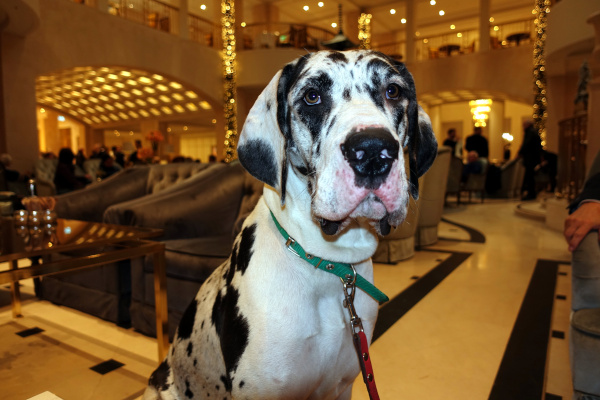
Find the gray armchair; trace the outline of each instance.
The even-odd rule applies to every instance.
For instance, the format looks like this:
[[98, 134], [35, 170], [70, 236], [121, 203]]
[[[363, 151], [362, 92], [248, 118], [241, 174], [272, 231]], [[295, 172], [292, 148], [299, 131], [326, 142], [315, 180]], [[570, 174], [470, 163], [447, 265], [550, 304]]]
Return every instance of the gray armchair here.
[[447, 203], [447, 198], [449, 194], [455, 194], [457, 199], [457, 204], [460, 204], [461, 176], [462, 178], [463, 164], [462, 159], [451, 154], [448, 175], [446, 183], [446, 190], [444, 202]]
[[[110, 206], [135, 199], [151, 198], [167, 193], [177, 191], [177, 187], [195, 177], [197, 183], [202, 181], [202, 177], [210, 174], [212, 170], [225, 167], [220, 164], [206, 164], [184, 163], [179, 164], [156, 165], [136, 167], [122, 171], [99, 183], [89, 186], [84, 189], [57, 196], [56, 212], [59, 217], [97, 222], [103, 222], [105, 212]], [[129, 261], [116, 264], [110, 264], [87, 270], [44, 277], [40, 283], [40, 297], [54, 303], [67, 306], [125, 326], [130, 324], [129, 306], [131, 297], [131, 270]]]
[[[468, 194], [468, 202], [471, 203], [471, 197], [472, 193], [479, 193], [482, 204], [484, 201], [486, 189], [485, 186], [486, 183], [487, 173], [489, 163], [487, 158], [480, 157], [478, 161], [482, 164], [482, 168], [480, 173], [476, 173], [469, 174], [467, 179], [461, 187], [461, 191], [466, 191]], [[460, 198], [460, 192], [459, 195]]]
[[501, 186], [499, 191], [495, 193], [495, 197], [511, 199], [509, 198], [519, 197], [524, 172], [524, 168], [521, 159], [513, 159], [504, 164], [500, 169], [500, 176]]
[[[261, 196], [264, 185], [249, 175], [239, 162], [228, 165], [219, 164], [220, 168], [212, 170], [205, 176], [193, 178], [173, 191], [116, 205], [108, 209], [105, 214], [105, 222], [127, 225], [164, 228], [164, 235], [158, 239], [165, 243], [169, 332], [171, 339], [184, 312], [202, 284], [219, 265], [229, 257], [234, 241], [246, 216], [251, 212]], [[152, 256], [132, 261], [131, 323], [134, 328], [148, 335], [155, 335], [154, 292]]]
[[438, 238], [438, 226], [441, 220], [445, 201], [446, 185], [448, 179], [450, 163], [452, 155], [450, 147], [441, 147], [435, 160], [431, 167], [422, 178], [420, 199], [419, 200], [419, 211], [417, 232], [415, 238], [418, 246], [424, 246], [431, 245], [437, 242]]

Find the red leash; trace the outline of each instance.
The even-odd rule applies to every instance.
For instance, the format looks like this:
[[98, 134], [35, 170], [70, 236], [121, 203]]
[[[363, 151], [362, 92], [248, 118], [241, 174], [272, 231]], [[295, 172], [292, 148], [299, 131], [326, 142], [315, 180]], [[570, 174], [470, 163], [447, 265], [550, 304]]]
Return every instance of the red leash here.
[[368, 341], [364, 331], [361, 319], [357, 315], [353, 302], [355, 293], [356, 272], [353, 266], [351, 265], [354, 276], [346, 275], [346, 280], [340, 278], [344, 285], [344, 291], [345, 299], [343, 305], [348, 309], [350, 316], [350, 323], [352, 331], [354, 344], [356, 350], [364, 381], [366, 385], [370, 400], [379, 400], [376, 384], [368, 346]]

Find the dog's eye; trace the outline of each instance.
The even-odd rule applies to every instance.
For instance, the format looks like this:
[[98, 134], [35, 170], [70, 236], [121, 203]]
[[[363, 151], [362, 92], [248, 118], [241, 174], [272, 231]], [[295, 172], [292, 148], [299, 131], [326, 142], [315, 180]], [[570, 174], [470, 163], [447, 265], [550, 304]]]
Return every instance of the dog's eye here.
[[400, 93], [400, 89], [398, 85], [394, 84], [391, 84], [387, 87], [386, 92], [386, 97], [387, 99], [396, 100], [399, 98]]
[[317, 90], [312, 89], [305, 93], [304, 100], [307, 105], [315, 105], [320, 103], [322, 101], [321, 100], [320, 96]]

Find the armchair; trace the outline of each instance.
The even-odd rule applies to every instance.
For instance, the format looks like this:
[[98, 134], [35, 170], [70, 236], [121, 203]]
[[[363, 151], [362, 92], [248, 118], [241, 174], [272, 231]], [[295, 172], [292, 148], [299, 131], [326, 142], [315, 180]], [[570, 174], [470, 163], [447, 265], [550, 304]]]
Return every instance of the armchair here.
[[418, 246], [424, 246], [431, 245], [437, 242], [438, 238], [438, 224], [440, 223], [443, 211], [446, 189], [446, 184], [448, 180], [450, 162], [452, 156], [450, 148], [445, 146], [438, 149], [438, 154], [430, 169], [425, 174], [422, 179], [418, 218], [416, 240]]
[[468, 202], [471, 203], [471, 194], [474, 192], [478, 192], [480, 195], [482, 204], [484, 202], [485, 194], [485, 185], [487, 176], [487, 172], [489, 163], [487, 158], [480, 157], [478, 161], [482, 163], [482, 169], [480, 173], [474, 174], [476, 173], [469, 174], [467, 179], [461, 187], [461, 191], [465, 191], [468, 192]]
[[[166, 244], [166, 263], [169, 333], [172, 338], [186, 308], [194, 297], [201, 285], [218, 266], [229, 257], [234, 240], [245, 218], [252, 210], [262, 194], [263, 184], [249, 175], [238, 162], [220, 167], [203, 176], [201, 183], [196, 177], [179, 186], [179, 190], [112, 206], [105, 212], [105, 222], [121, 224], [164, 228], [164, 233], [160, 240]], [[151, 256], [132, 261], [131, 323], [134, 328], [148, 335], [155, 335], [153, 265]]]
[[447, 198], [449, 194], [455, 194], [457, 198], [457, 204], [460, 204], [461, 176], [462, 178], [463, 164], [462, 159], [453, 155], [451, 155], [446, 187], [445, 199], [444, 202], [447, 203]]
[[[152, 198], [173, 191], [177, 191], [177, 187], [192, 179], [202, 181], [202, 176], [210, 175], [212, 170], [218, 170], [225, 165], [183, 163], [162, 165], [142, 166], [124, 170], [99, 183], [77, 191], [57, 196], [56, 212], [59, 217], [97, 222], [102, 222], [106, 210], [112, 205], [134, 199]], [[128, 261], [117, 264], [110, 264], [95, 268], [77, 272], [44, 277], [40, 283], [40, 297], [47, 300], [76, 309], [125, 326], [130, 325], [129, 307], [131, 295], [131, 269]]]

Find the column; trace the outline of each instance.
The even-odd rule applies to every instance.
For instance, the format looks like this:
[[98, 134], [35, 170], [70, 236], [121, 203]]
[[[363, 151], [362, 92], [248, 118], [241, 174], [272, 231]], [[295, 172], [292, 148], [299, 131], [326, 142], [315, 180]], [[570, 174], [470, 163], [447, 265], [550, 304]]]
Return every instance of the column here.
[[479, 0], [480, 7], [479, 14], [479, 50], [477, 51], [484, 52], [490, 50], [490, 32], [489, 28], [490, 8], [490, 0]]
[[359, 11], [350, 11], [345, 13], [343, 20], [344, 21], [343, 30], [346, 37], [354, 43], [357, 44], [359, 43], [358, 30], [358, 22], [361, 12]]
[[408, 63], [413, 63], [416, 59], [415, 33], [417, 28], [416, 25], [416, 13], [415, 0], [407, 0], [406, 3], [407, 18], [406, 29], [406, 50], [405, 61]]
[[502, 138], [502, 134], [504, 130], [504, 124], [505, 106], [504, 101], [498, 100], [493, 100], [489, 116], [488, 125], [489, 158], [490, 160], [502, 160], [503, 158], [504, 143]]
[[178, 16], [179, 36], [183, 39], [189, 39], [190, 37], [188, 15], [189, 17], [189, 11], [188, 0], [180, 0]]
[[594, 26], [595, 34], [595, 46], [588, 61], [592, 78], [588, 85], [588, 111], [587, 134], [586, 167], [586, 172], [588, 171], [596, 155], [600, 150], [600, 114], [596, 111], [600, 109], [600, 11], [590, 16], [590, 18], [586, 21]]

